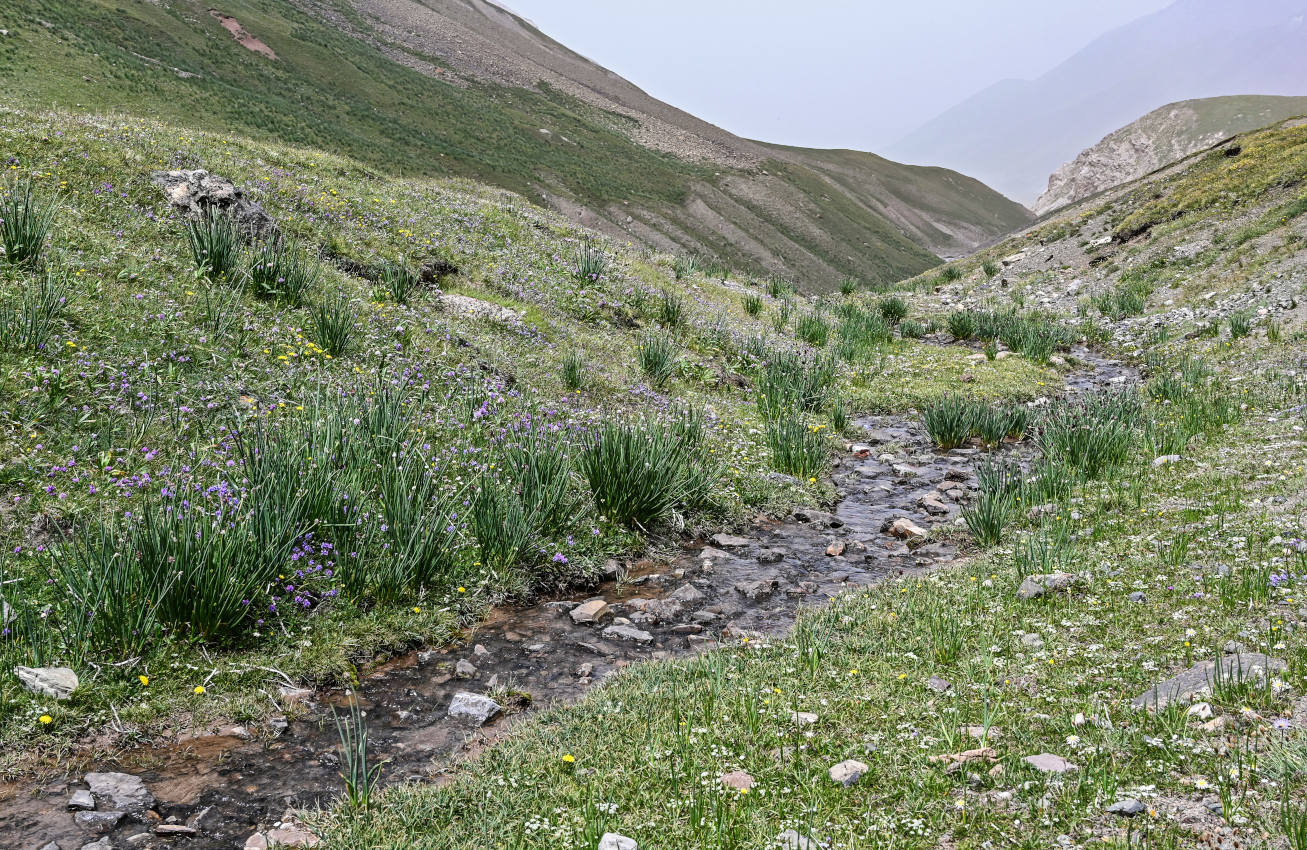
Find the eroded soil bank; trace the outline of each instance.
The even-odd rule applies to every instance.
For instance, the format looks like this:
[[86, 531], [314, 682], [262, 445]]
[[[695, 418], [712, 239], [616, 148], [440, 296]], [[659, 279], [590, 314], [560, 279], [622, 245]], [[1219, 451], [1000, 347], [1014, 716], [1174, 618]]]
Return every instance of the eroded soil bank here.
[[[315, 693], [286, 686], [277, 697], [290, 707], [287, 718], [259, 727], [233, 726], [165, 748], [134, 750], [95, 769], [137, 775], [155, 800], [148, 810], [119, 819], [94, 817], [114, 807], [99, 799], [96, 812], [70, 812], [73, 794], [88, 787], [82, 774], [42, 785], [12, 784], [0, 790], [0, 832], [5, 847], [57, 850], [140, 848], [211, 850], [266, 846], [260, 836], [275, 828], [291, 810], [326, 804], [341, 792], [339, 741], [332, 713], [356, 697], [367, 713], [372, 758], [385, 762], [384, 781], [437, 781], [455, 759], [474, 755], [529, 711], [576, 700], [610, 673], [632, 664], [701, 652], [722, 642], [758, 639], [787, 630], [801, 606], [819, 604], [842, 592], [891, 576], [943, 567], [958, 557], [956, 545], [912, 539], [911, 525], [924, 529], [955, 519], [976, 488], [975, 466], [982, 453], [973, 447], [937, 454], [916, 418], [885, 417], [858, 421], [858, 439], [838, 458], [831, 472], [840, 500], [834, 510], [798, 509], [782, 520], [761, 522], [741, 533], [691, 542], [667, 562], [640, 561], [590, 595], [497, 609], [469, 631], [464, 644], [411, 653], [371, 670], [355, 695], [338, 688]], [[1088, 367], [1067, 377], [1066, 391], [1072, 394], [1135, 380], [1132, 369], [1079, 350], [1074, 356]], [[485, 723], [450, 716], [449, 708], [459, 693], [496, 696], [504, 705]], [[293, 838], [294, 827], [274, 837]]]

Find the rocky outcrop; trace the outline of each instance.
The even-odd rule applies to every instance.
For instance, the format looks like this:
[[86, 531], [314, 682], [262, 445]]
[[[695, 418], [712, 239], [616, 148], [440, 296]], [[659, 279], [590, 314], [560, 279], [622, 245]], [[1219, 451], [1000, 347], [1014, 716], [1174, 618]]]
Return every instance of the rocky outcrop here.
[[1037, 215], [1042, 215], [1116, 186], [1132, 181], [1237, 134], [1257, 129], [1307, 110], [1307, 98], [1238, 96], [1183, 101], [1165, 106], [1110, 134], [1060, 168], [1050, 177], [1047, 190], [1035, 203], [1033, 209]]
[[187, 170], [155, 171], [151, 176], [152, 181], [161, 187], [165, 195], [174, 208], [196, 218], [216, 212], [228, 215], [247, 237], [258, 238], [277, 234], [277, 226], [273, 219], [257, 202], [250, 199], [228, 179], [201, 169]]

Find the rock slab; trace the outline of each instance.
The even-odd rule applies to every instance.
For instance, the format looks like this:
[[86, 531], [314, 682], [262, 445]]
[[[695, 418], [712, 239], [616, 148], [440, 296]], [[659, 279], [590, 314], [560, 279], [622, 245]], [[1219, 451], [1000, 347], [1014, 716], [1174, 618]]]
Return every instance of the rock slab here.
[[69, 698], [79, 685], [78, 677], [72, 669], [66, 667], [32, 668], [17, 666], [12, 670], [25, 688], [32, 692], [51, 697], [57, 700], [64, 700]]
[[638, 850], [638, 844], [634, 839], [615, 833], [605, 833], [601, 838], [598, 845], [597, 850]]
[[1025, 599], [1033, 599], [1068, 590], [1077, 583], [1078, 577], [1073, 573], [1059, 573], [1027, 576], [1018, 589], [1018, 597]]
[[1132, 703], [1134, 707], [1160, 710], [1174, 702], [1188, 700], [1196, 695], [1210, 690], [1219, 679], [1233, 682], [1263, 678], [1270, 673], [1287, 669], [1285, 661], [1259, 653], [1224, 656], [1220, 661], [1220, 671], [1215, 660], [1205, 660], [1171, 678], [1157, 684], [1135, 697]]
[[155, 805], [155, 798], [138, 776], [115, 772], [94, 772], [86, 774], [85, 780], [98, 808], [123, 812], [140, 818]]

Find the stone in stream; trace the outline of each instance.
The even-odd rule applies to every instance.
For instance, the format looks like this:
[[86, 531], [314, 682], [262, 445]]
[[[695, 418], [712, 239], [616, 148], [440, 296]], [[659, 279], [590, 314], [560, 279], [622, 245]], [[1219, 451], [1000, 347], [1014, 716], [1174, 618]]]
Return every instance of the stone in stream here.
[[845, 760], [829, 768], [828, 773], [831, 780], [846, 787], [850, 786], [858, 781], [869, 769], [866, 764], [855, 760]]
[[69, 698], [79, 685], [78, 677], [72, 669], [65, 667], [39, 668], [30, 668], [22, 666], [17, 666], [12, 670], [25, 688], [32, 692], [51, 697], [57, 700], [64, 700]]
[[1106, 813], [1124, 817], [1134, 817], [1146, 811], [1146, 806], [1139, 800], [1131, 798], [1116, 802], [1105, 809]]
[[286, 848], [315, 847], [320, 843], [320, 839], [303, 827], [293, 823], [283, 823], [282, 825], [265, 833], [261, 832], [251, 835], [244, 844], [244, 850], [266, 850], [271, 847]]
[[606, 833], [601, 837], [596, 850], [639, 850], [638, 844], [634, 839], [615, 833]]
[[458, 692], [454, 696], [447, 712], [448, 716], [457, 719], [470, 721], [477, 726], [484, 725], [489, 719], [498, 714], [501, 708], [494, 700], [487, 696], [468, 692]]
[[756, 580], [737, 583], [734, 588], [740, 594], [753, 601], [760, 601], [768, 598], [774, 593], [778, 586], [778, 582], [772, 578], [771, 580]]
[[156, 835], [167, 836], [181, 836], [188, 837], [197, 835], [198, 831], [196, 828], [182, 824], [160, 824], [154, 827], [153, 831]]
[[477, 675], [478, 670], [471, 662], [465, 659], [460, 659], [455, 666], [455, 675], [459, 678], [471, 678]]
[[111, 832], [126, 815], [124, 811], [79, 811], [74, 816], [74, 820], [77, 825], [93, 833], [102, 835]]
[[764, 564], [773, 564], [782, 562], [787, 554], [785, 550], [777, 548], [768, 548], [761, 551], [757, 556], [757, 562]]
[[1053, 593], [1067, 591], [1079, 581], [1078, 576], [1071, 573], [1059, 572], [1056, 573], [1026, 576], [1017, 592], [1018, 596], [1023, 599], [1035, 599]]
[[834, 528], [842, 527], [844, 523], [830, 513], [810, 508], [798, 508], [791, 513], [798, 522]]
[[139, 777], [125, 773], [111, 772], [93, 772], [86, 774], [84, 779], [98, 807], [124, 812], [138, 818], [143, 816], [155, 805], [155, 798]]
[[628, 625], [613, 625], [603, 630], [602, 635], [608, 638], [624, 640], [645, 644], [652, 642], [653, 638], [650, 633]]
[[1157, 684], [1135, 697], [1132, 703], [1133, 707], [1160, 710], [1174, 702], [1186, 701], [1198, 694], [1210, 690], [1219, 679], [1231, 682], [1262, 680], [1270, 673], [1287, 669], [1285, 661], [1259, 653], [1251, 653], [1244, 655], [1226, 656], [1219, 660], [1221, 670], [1217, 671], [1217, 661], [1205, 660], [1171, 678]]
[[723, 549], [742, 548], [749, 546], [752, 541], [744, 537], [723, 533], [719, 533], [712, 536], [710, 540], [714, 545]]
[[605, 601], [601, 599], [593, 599], [578, 605], [570, 611], [570, 616], [574, 624], [580, 625], [598, 623], [607, 618], [612, 616], [612, 611]]
[[847, 547], [846, 541], [836, 539], [825, 548], [825, 554], [830, 557], [838, 557], [843, 555]]
[[95, 801], [89, 790], [76, 790], [70, 797], [67, 804], [68, 810], [75, 811], [81, 810], [86, 811], [95, 809]]
[[668, 595], [668, 599], [687, 605], [693, 604], [704, 599], [705, 595], [693, 586], [693, 585], [686, 583]]
[[885, 527], [889, 534], [897, 538], [907, 540], [925, 537], [928, 532], [906, 517], [902, 517], [886, 523]]

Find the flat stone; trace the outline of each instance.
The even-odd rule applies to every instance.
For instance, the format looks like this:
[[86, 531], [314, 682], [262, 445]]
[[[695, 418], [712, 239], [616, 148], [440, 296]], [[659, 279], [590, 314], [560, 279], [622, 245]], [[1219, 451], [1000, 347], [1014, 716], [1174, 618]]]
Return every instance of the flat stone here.
[[737, 583], [734, 590], [752, 601], [759, 601], [770, 597], [777, 590], [778, 583], [774, 580], [756, 580]]
[[[115, 850], [112, 843], [108, 837], [104, 837], [92, 842], [89, 842], [81, 846], [80, 850]], [[57, 844], [52, 843], [47, 845], [43, 850], [48, 850], [52, 847], [56, 850], [60, 850]]]
[[1077, 583], [1079, 577], [1071, 573], [1060, 572], [1050, 574], [1032, 575], [1025, 578], [1017, 592], [1018, 597], [1025, 599], [1035, 599], [1053, 593], [1066, 591]]
[[467, 692], [458, 692], [454, 696], [447, 712], [448, 716], [458, 719], [471, 721], [478, 726], [484, 725], [489, 719], [499, 713], [501, 706], [488, 696]]
[[1107, 813], [1123, 817], [1134, 817], [1146, 811], [1146, 806], [1140, 801], [1133, 798], [1123, 800], [1119, 801], [1106, 808]]
[[77, 825], [96, 834], [105, 834], [113, 830], [127, 814], [121, 811], [79, 811], [74, 816], [74, 820]]
[[32, 692], [51, 697], [57, 700], [64, 700], [69, 698], [79, 685], [78, 677], [72, 669], [65, 667], [39, 668], [30, 668], [22, 666], [17, 666], [12, 670], [25, 688]]
[[303, 847], [316, 847], [320, 842], [320, 838], [300, 825], [290, 824], [271, 830], [267, 835], [270, 845], [278, 847], [296, 848]]
[[601, 837], [596, 850], [638, 850], [638, 843], [634, 839], [615, 833], [606, 833]]
[[705, 595], [689, 583], [682, 585], [674, 591], [668, 595], [668, 599], [676, 601], [680, 603], [688, 605], [696, 603], [705, 599]]
[[70, 797], [67, 806], [69, 810], [76, 811], [80, 810], [85, 811], [89, 811], [95, 809], [95, 801], [90, 791], [86, 790], [76, 790]]
[[129, 774], [113, 772], [94, 772], [86, 774], [85, 781], [88, 785], [91, 793], [99, 807], [120, 811], [138, 817], [154, 807], [155, 799], [139, 777]]
[[1226, 656], [1220, 660], [1221, 670], [1219, 675], [1216, 670], [1216, 661], [1204, 660], [1175, 676], [1157, 684], [1135, 697], [1132, 703], [1136, 708], [1162, 709], [1173, 702], [1189, 700], [1196, 695], [1210, 690], [1218, 675], [1230, 681], [1264, 678], [1268, 674], [1286, 669], [1285, 661], [1259, 653], [1250, 653], [1242, 655]]
[[739, 548], [743, 548], [749, 546], [752, 541], [744, 537], [722, 533], [718, 533], [709, 538], [713, 545], [724, 549]]
[[1041, 772], [1050, 773], [1062, 773], [1077, 770], [1078, 766], [1055, 754], [1045, 753], [1026, 757], [1022, 760]]
[[816, 713], [795, 711], [790, 714], [790, 720], [798, 725], [810, 725], [814, 724], [818, 721], [819, 717]]
[[779, 563], [784, 560], [787, 554], [785, 550], [777, 548], [769, 548], [761, 551], [757, 556], [757, 562], [765, 564], [774, 564]]
[[777, 838], [775, 845], [783, 850], [820, 850], [820, 845], [809, 838], [802, 835], [793, 829], [783, 831]]
[[570, 612], [570, 616], [574, 624], [580, 625], [598, 623], [613, 615], [611, 609], [602, 599], [595, 599], [583, 603], [573, 608]]
[[953, 687], [951, 683], [941, 677], [932, 675], [927, 682], [927, 686], [936, 692], [943, 693], [948, 691]]
[[160, 824], [155, 826], [153, 832], [158, 835], [167, 836], [193, 836], [198, 834], [197, 828], [182, 824]]
[[1128, 601], [1135, 603], [1142, 603], [1146, 602], [1146, 594], [1141, 591], [1134, 591], [1128, 595]]
[[478, 671], [475, 665], [465, 659], [460, 659], [455, 666], [455, 675], [460, 678], [470, 678], [476, 676]]
[[869, 769], [866, 764], [855, 760], [845, 760], [829, 768], [828, 773], [831, 780], [847, 787], [858, 781]]
[[723, 775], [718, 780], [725, 786], [738, 791], [746, 791], [752, 788], [756, 784], [756, 780], [746, 772], [737, 770]]
[[632, 641], [637, 643], [646, 644], [652, 642], [653, 638], [650, 633], [628, 625], [613, 625], [603, 630], [602, 635], [609, 638]]

